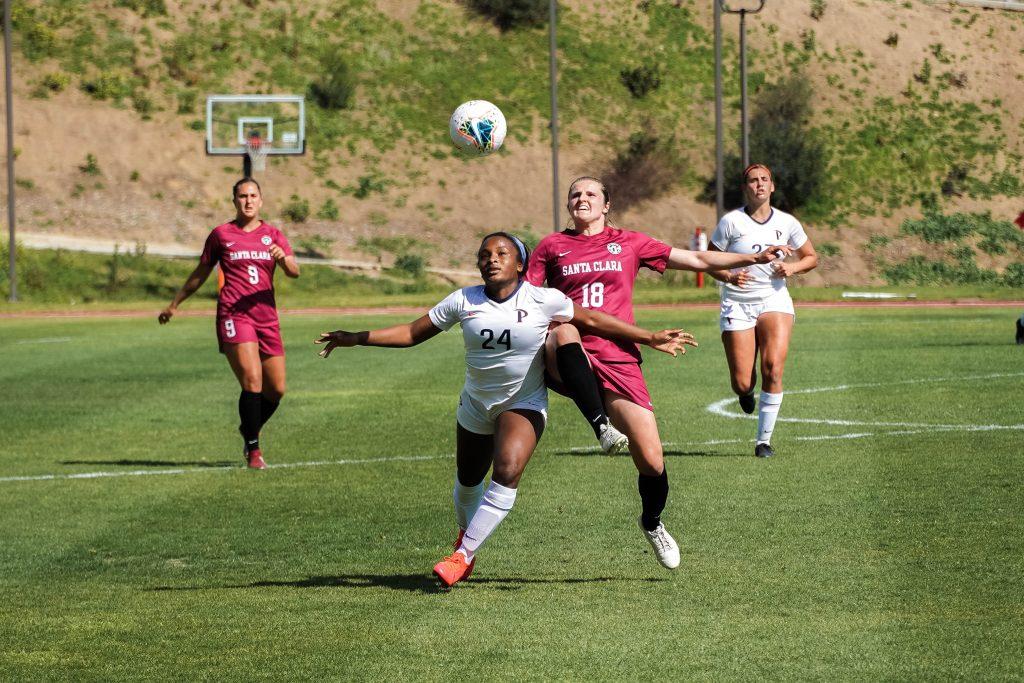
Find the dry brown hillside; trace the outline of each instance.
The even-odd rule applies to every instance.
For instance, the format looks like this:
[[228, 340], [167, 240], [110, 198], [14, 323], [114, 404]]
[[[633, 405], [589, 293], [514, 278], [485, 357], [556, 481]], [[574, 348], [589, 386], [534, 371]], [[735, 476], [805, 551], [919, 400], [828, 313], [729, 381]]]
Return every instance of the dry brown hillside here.
[[[116, 108], [71, 86], [44, 99], [32, 96], [41, 75], [54, 68], [52, 62], [30, 63], [15, 53], [14, 113], [19, 229], [26, 232], [111, 237], [130, 243], [174, 242], [199, 248], [209, 227], [230, 217], [229, 188], [241, 170], [241, 159], [205, 156], [202, 131], [189, 130], [172, 108], [154, 112], [148, 121], [129, 108]], [[748, 19], [748, 45], [763, 57], [750, 65], [772, 77], [784, 43], [801, 44], [812, 30], [818, 53], [856, 55], [873, 66], [866, 84], [830, 60], [811, 59], [806, 68], [818, 92], [817, 112], [855, 107], [834, 84], [837, 77], [864, 90], [868, 98], [878, 94], [896, 97], [940, 42], [968, 85], [951, 96], [968, 100], [1001, 99], [1006, 159], [1022, 156], [1024, 22], [1015, 13], [963, 8], [944, 2], [893, 2], [885, 0], [829, 0], [820, 19], [810, 17], [810, 0], [768, 0], [765, 11]], [[544, 121], [534, 121], [529, 140], [508, 139], [509, 153], [469, 163], [453, 158], [423, 160], [401, 146], [380, 156], [379, 169], [401, 180], [402, 202], [396, 202], [394, 192], [360, 200], [331, 191], [314, 172], [312, 154], [271, 165], [258, 179], [264, 184], [268, 217], [277, 222], [283, 203], [293, 194], [301, 195], [315, 209], [331, 196], [339, 203], [341, 216], [336, 222], [309, 217], [303, 224], [282, 226], [294, 237], [320, 235], [335, 240], [334, 256], [360, 258], [353, 249], [359, 237], [406, 234], [440, 245], [431, 260], [435, 266], [466, 265], [472, 242], [462, 239], [492, 228], [530, 229], [539, 234], [551, 229], [550, 145], [542, 134]], [[838, 245], [842, 258], [832, 259], [807, 281], [837, 283], [867, 282], [873, 277], [860, 247], [871, 233], [895, 233], [902, 218], [919, 214], [917, 207], [852, 219], [850, 226], [834, 230], [809, 226], [813, 239]], [[695, 226], [713, 226], [715, 208], [696, 200], [697, 189], [690, 182], [616, 216], [619, 225], [641, 228], [678, 245], [686, 244]], [[610, 144], [580, 120], [562, 132], [561, 185], [577, 175], [599, 173], [613, 154]], [[946, 209], [990, 210], [994, 216], [1012, 219], [1024, 206], [1022, 198], [995, 197], [991, 199], [952, 198]], [[594, 16], [592, 31], [612, 31], [617, 2], [564, 1], [575, 17]], [[693, 149], [692, 172], [703, 177], [713, 173], [713, 139], [708, 136], [709, 104], [699, 106], [701, 148]], [[377, 0], [379, 10], [414, 30], [415, 1]], [[340, 186], [352, 184], [364, 171], [358, 154], [345, 165], [333, 165], [328, 175]], [[711, 0], [693, 5], [696, 18], [710, 28]], [[130, 12], [107, 3], [93, 3], [99, 10], [128, 20]], [[88, 175], [79, 169], [89, 153], [95, 155], [100, 175]], [[580, 95], [572, 82], [561, 82], [560, 96], [565, 103]], [[725, 36], [734, 44], [738, 21], [725, 17]], [[885, 42], [890, 33], [899, 33], [897, 46]]]

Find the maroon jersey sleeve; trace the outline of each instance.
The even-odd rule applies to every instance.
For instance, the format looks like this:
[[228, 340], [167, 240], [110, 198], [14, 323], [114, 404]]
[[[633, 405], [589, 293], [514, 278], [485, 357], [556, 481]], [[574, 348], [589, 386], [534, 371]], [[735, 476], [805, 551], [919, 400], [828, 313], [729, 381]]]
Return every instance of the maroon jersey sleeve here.
[[672, 247], [661, 241], [639, 232], [630, 232], [630, 243], [637, 253], [640, 266], [663, 273], [667, 267]]
[[205, 242], [204, 248], [200, 257], [200, 263], [204, 265], [211, 266], [215, 265], [221, 258], [221, 241], [219, 238], [219, 231], [215, 229], [210, 232]]
[[528, 268], [526, 274], [526, 280], [531, 284], [539, 287], [543, 286], [547, 276], [547, 263], [551, 252], [550, 245], [553, 241], [548, 237], [544, 237], [530, 256]]
[[287, 257], [293, 255], [293, 251], [288, 240], [282, 231], [274, 227], [274, 243], [281, 247]]

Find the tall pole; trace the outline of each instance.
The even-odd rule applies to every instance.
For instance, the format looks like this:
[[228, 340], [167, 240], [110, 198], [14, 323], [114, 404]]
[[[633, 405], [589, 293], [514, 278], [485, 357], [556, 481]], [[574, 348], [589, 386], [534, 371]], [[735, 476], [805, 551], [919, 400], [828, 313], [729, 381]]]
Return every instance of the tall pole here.
[[551, 115], [550, 125], [552, 157], [552, 230], [558, 232], [560, 210], [559, 173], [558, 150], [557, 67], [557, 44], [556, 35], [557, 13], [557, 0], [550, 0], [549, 7], [549, 68]]
[[745, 170], [749, 164], [749, 131], [748, 118], [747, 95], [746, 52], [745, 27], [745, 22], [746, 10], [740, 10], [740, 62], [741, 84], [741, 109], [742, 131], [742, 165]]
[[722, 100], [723, 96], [722, 79], [722, 40], [721, 17], [722, 10], [719, 0], [712, 0], [714, 7], [713, 21], [714, 27], [715, 116], [716, 200], [716, 223], [724, 214], [723, 123]]
[[9, 279], [10, 285], [9, 300], [13, 302], [17, 301], [16, 263], [15, 195], [14, 157], [13, 134], [13, 107], [12, 84], [11, 49], [11, 0], [5, 0], [4, 5], [4, 51], [5, 73], [6, 115], [7, 177], [8, 220], [9, 228]]

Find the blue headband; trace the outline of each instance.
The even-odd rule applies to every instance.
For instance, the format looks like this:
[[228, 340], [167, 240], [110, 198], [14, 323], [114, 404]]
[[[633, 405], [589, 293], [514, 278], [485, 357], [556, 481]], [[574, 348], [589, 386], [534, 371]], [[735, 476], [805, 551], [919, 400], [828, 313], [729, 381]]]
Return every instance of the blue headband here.
[[525, 267], [527, 263], [527, 255], [526, 248], [524, 244], [520, 239], [513, 235], [509, 234], [511, 240], [517, 248], [519, 252], [521, 262]]

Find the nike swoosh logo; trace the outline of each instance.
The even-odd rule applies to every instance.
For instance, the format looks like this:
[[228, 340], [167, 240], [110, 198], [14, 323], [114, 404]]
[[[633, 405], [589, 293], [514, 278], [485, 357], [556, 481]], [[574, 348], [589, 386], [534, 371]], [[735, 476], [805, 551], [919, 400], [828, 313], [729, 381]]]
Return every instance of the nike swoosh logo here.
[[567, 251], [558, 253], [558, 257], [562, 257], [571, 253], [571, 250]]
[[234, 245], [234, 242], [229, 242], [224, 245], [228, 248], [229, 248]]

